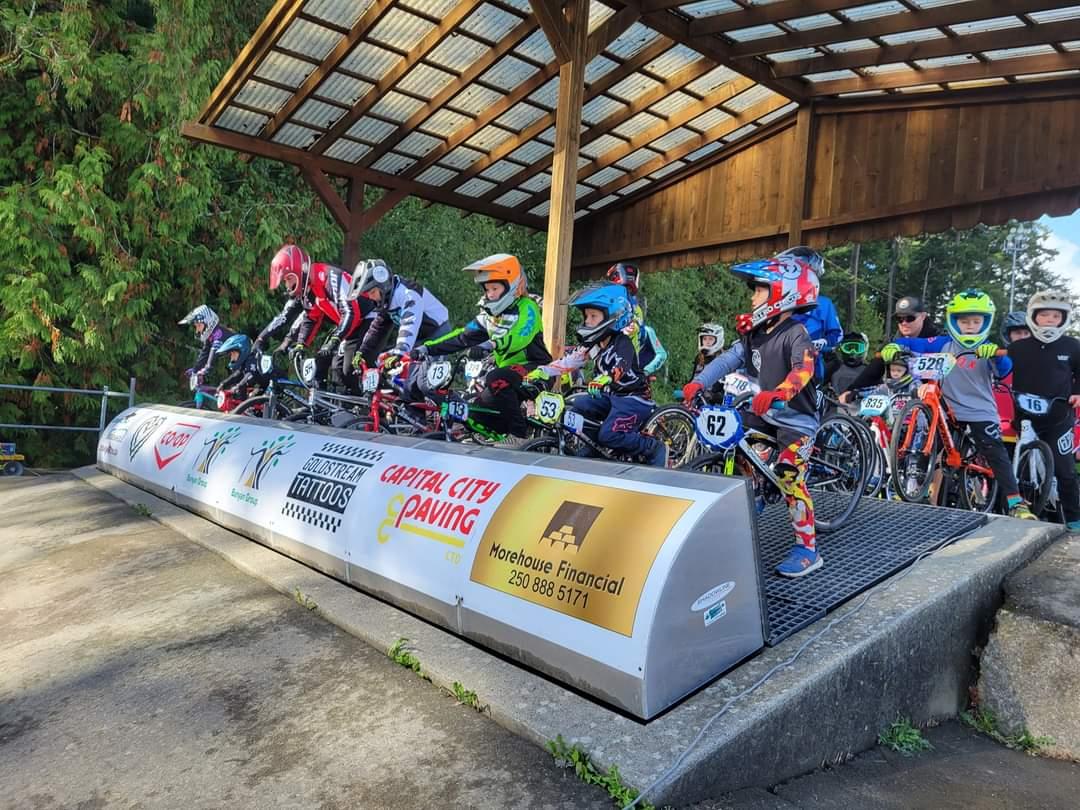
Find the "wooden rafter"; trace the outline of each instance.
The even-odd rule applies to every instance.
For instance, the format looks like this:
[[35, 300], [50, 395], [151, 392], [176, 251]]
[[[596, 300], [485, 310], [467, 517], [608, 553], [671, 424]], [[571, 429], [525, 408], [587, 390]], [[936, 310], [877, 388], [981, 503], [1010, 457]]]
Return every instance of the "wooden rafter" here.
[[292, 147], [220, 128], [192, 122], [184, 123], [181, 133], [191, 140], [231, 149], [257, 157], [262, 157], [293, 165], [301, 169], [312, 168], [336, 176], [357, 179], [378, 187], [395, 190], [464, 210], [469, 210], [502, 220], [510, 221], [533, 228], [544, 229], [546, 223], [543, 218], [529, 215], [521, 216], [507, 209], [459, 194], [444, 188], [433, 186], [328, 157]]
[[705, 36], [745, 28], [841, 10], [859, 4], [854, 0], [782, 0], [764, 5], [758, 5], [739, 10], [699, 18], [691, 22], [689, 28], [691, 37]]
[[284, 31], [289, 27], [300, 11], [302, 4], [296, 0], [277, 0], [252, 37], [246, 44], [216, 87], [200, 113], [198, 120], [204, 123], [211, 123], [223, 112]]
[[906, 87], [951, 82], [956, 82], [1080, 69], [1080, 52], [1070, 51], [1029, 57], [995, 60], [923, 70], [903, 70], [863, 77], [814, 83], [814, 95], [830, 95], [844, 93], [894, 89]]
[[[372, 164], [475, 80], [484, 73], [534, 31], [537, 27], [536, 19], [530, 16], [516, 26], [488, 51], [484, 56], [477, 60], [456, 79], [452, 81], [377, 145], [362, 161], [363, 166]], [[555, 67], [551, 75], [558, 73]]]
[[[352, 110], [336, 122], [325, 135], [319, 138], [311, 147], [311, 151], [320, 154], [325, 151], [389, 91], [410, 70], [429, 52], [441, 43], [454, 29], [457, 24], [475, 8], [475, 0], [462, 0], [447, 15], [443, 21], [434, 27], [398, 62], [388, 71], [369, 92], [355, 104]], [[388, 0], [377, 0], [381, 3]]]
[[[411, 167], [406, 176], [413, 177], [435, 163], [440, 157], [471, 137], [478, 131], [558, 73], [557, 66], [553, 64], [542, 74], [547, 77], [534, 87], [523, 86], [516, 89], [483, 113], [472, 123], [455, 132], [444, 145], [437, 148], [427, 155], [417, 166]], [[517, 137], [505, 141], [490, 151], [488, 155], [476, 161], [450, 181], [455, 187], [466, 182], [554, 125], [556, 113], [552, 112], [545, 115], [519, 133]], [[658, 37], [656, 40], [622, 65], [606, 74], [588, 87], [584, 97], [585, 103], [609, 89], [672, 47], [675, 42], [665, 37]], [[531, 79], [524, 84], [529, 85]]]
[[321, 61], [318, 67], [309, 75], [265, 126], [262, 136], [270, 139], [280, 128], [319, 87], [322, 83], [341, 63], [349, 54], [365, 33], [371, 30], [394, 6], [395, 0], [377, 0], [365, 13], [361, 15], [338, 43]]
[[635, 8], [625, 7], [608, 18], [595, 29], [588, 37], [585, 61], [586, 65], [610, 44], [627, 30], [640, 18], [640, 14]]
[[877, 65], [899, 63], [925, 59], [1080, 39], [1080, 20], [1070, 20], [1064, 22], [1044, 24], [908, 43], [901, 45], [865, 49], [800, 60], [777, 63], [773, 69], [775, 75], [784, 77]]
[[[653, 126], [634, 136], [628, 141], [608, 150], [578, 170], [577, 181], [583, 181], [593, 174], [620, 160], [635, 151], [724, 103], [755, 84], [752, 80], [742, 77], [738, 77], [712, 91], [699, 101], [688, 105], [674, 113], [662, 122]], [[547, 194], [546, 190], [534, 194], [528, 199], [514, 208], [527, 211], [539, 204]]]
[[582, 197], [578, 202], [579, 209], [587, 208], [597, 201], [677, 160], [755, 120], [790, 103], [786, 98], [774, 96], [749, 108], [738, 115], [725, 121], [626, 174]]
[[[664, 98], [679, 90], [716, 67], [709, 59], [699, 59], [678, 71], [663, 83], [652, 89], [642, 93], [619, 110], [591, 127], [580, 135], [580, 145], [585, 145], [609, 133], [615, 128]], [[554, 158], [554, 152], [505, 179], [494, 188], [482, 195], [482, 199], [497, 199], [510, 190], [551, 166]]]
[[561, 9], [563, 4], [560, 0], [529, 0], [530, 5], [556, 57], [557, 61], [561, 64], [571, 61], [572, 54], [569, 38], [569, 27]]
[[737, 43], [730, 48], [730, 57], [737, 58], [786, 51], [844, 41], [868, 38], [1004, 16], [1012, 16], [1072, 5], [1076, 0], [974, 0], [969, 2], [889, 15], [863, 21], [794, 32]]
[[324, 172], [316, 166], [309, 164], [300, 167], [302, 174], [320, 199], [330, 212], [336, 222], [342, 230], [348, 230], [350, 223], [350, 214], [349, 209]]

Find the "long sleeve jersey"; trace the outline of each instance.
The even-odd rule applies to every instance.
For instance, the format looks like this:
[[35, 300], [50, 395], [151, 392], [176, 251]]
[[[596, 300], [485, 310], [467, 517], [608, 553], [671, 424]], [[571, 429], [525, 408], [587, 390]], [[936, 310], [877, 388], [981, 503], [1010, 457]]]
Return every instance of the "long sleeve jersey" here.
[[[943, 380], [941, 386], [943, 395], [958, 420], [964, 422], [989, 422], [998, 423], [999, 417], [992, 387], [994, 377], [1004, 377], [1011, 371], [1012, 363], [1008, 357], [1000, 357], [989, 360], [980, 360], [969, 354], [957, 358], [956, 366]], [[948, 336], [943, 335], [930, 338], [897, 338], [895, 343], [917, 353], [950, 353], [957, 355], [971, 351]]]
[[820, 295], [814, 309], [806, 313], [796, 313], [792, 319], [804, 325], [817, 354], [815, 365], [815, 372], [817, 379], [822, 380], [825, 374], [824, 353], [838, 346], [843, 338], [843, 330], [834, 304], [828, 296]]
[[450, 354], [487, 343], [491, 343], [493, 359], [497, 368], [516, 366], [531, 368], [551, 362], [552, 358], [544, 343], [540, 308], [532, 298], [523, 296], [517, 300], [515, 306], [495, 317], [481, 308], [477, 317], [464, 326], [425, 344], [432, 355], [438, 356]]
[[264, 375], [259, 367], [260, 353], [252, 351], [240, 368], [235, 370], [218, 385], [221, 390], [232, 388], [242, 389], [250, 386], [264, 387], [269, 381], [269, 375]]
[[[1049, 398], [1060, 397], [1065, 398], [1080, 393], [1080, 341], [1073, 337], [1065, 335], [1047, 344], [1032, 337], [1012, 342], [1008, 348], [1008, 356], [1012, 363], [1012, 386], [1015, 391]], [[1056, 422], [1065, 419], [1071, 409], [1066, 402], [1054, 402], [1050, 412], [1043, 419]]]
[[194, 373], [203, 376], [209, 373], [222, 343], [234, 334], [233, 331], [219, 324], [210, 333], [202, 343], [199, 355], [193, 367]]
[[397, 325], [397, 335], [392, 349], [407, 355], [417, 342], [422, 342], [439, 328], [447, 323], [449, 316], [447, 309], [430, 291], [421, 286], [395, 276], [395, 282], [391, 292], [375, 311], [374, 319], [367, 331], [359, 351], [366, 359], [374, 356], [384, 344], [393, 327]]
[[314, 298], [312, 306], [306, 310], [307, 317], [300, 327], [298, 338], [309, 346], [325, 318], [335, 325], [330, 336], [345, 340], [353, 336], [359, 329], [365, 317], [361, 307], [360, 299], [349, 300], [347, 296], [351, 283], [351, 274], [331, 265], [319, 263], [312, 265], [310, 272], [310, 293]]
[[578, 347], [571, 350], [563, 357], [541, 367], [551, 378], [573, 373], [591, 359], [594, 363], [595, 377], [610, 377], [609, 392], [617, 396], [634, 396], [648, 400], [652, 398], [647, 376], [641, 367], [631, 338], [619, 331], [611, 337], [606, 344], [601, 344], [591, 347]]

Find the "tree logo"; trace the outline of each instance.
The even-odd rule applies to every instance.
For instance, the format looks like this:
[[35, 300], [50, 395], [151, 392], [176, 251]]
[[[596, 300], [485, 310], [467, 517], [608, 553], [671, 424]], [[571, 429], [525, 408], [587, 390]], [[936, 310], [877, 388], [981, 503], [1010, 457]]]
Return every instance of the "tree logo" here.
[[282, 456], [286, 455], [296, 444], [293, 433], [280, 435], [274, 439], [265, 441], [251, 452], [249, 460], [241, 474], [240, 479], [243, 486], [253, 490], [258, 490], [264, 474], [267, 470], [276, 466]]
[[211, 467], [214, 462], [239, 435], [240, 429], [236, 427], [231, 427], [216, 432], [205, 441], [202, 449], [196, 459], [194, 465], [195, 471], [202, 475], [209, 475]]

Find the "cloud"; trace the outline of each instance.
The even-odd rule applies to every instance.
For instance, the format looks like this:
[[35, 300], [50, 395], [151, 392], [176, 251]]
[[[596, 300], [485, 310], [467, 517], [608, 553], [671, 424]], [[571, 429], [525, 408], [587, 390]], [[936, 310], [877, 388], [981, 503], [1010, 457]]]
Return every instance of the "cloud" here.
[[1056, 274], [1066, 278], [1075, 293], [1080, 294], [1080, 245], [1051, 231], [1043, 240], [1044, 247], [1057, 251], [1058, 255], [1049, 263], [1049, 269]]

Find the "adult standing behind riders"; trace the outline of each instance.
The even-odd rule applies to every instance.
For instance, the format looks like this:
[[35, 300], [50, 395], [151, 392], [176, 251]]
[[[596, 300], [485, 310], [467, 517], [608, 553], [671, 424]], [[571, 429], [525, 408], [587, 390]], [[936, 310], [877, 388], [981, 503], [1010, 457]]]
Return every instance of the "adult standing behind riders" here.
[[643, 371], [648, 376], [655, 375], [666, 362], [667, 354], [654, 329], [645, 323], [645, 310], [644, 303], [639, 297], [639, 270], [634, 264], [619, 262], [608, 269], [606, 276], [609, 282], [625, 287], [633, 310], [633, 321], [624, 331], [631, 338]]
[[[929, 338], [941, 335], [941, 330], [928, 316], [923, 300], [916, 296], [904, 296], [896, 302], [894, 313], [897, 325], [897, 332], [894, 338]], [[881, 358], [873, 358], [866, 365], [863, 371], [843, 390], [836, 388], [840, 401], [847, 403], [852, 401], [857, 390], [868, 388], [878, 385], [886, 374], [886, 364]]]
[[[358, 349], [367, 364], [371, 365], [377, 360], [380, 366], [386, 366], [390, 361], [408, 356], [417, 344], [447, 334], [451, 328], [447, 309], [432, 292], [419, 284], [402, 278], [392, 272], [382, 259], [374, 259], [358, 262], [353, 275], [353, 283], [348, 295], [351, 300], [366, 298], [374, 303], [374, 319]], [[390, 348], [380, 353], [396, 324], [397, 333]]]
[[294, 345], [311, 346], [324, 320], [328, 319], [336, 326], [317, 353], [317, 376], [322, 379], [329, 367], [334, 382], [356, 392], [355, 377], [352, 372], [352, 359], [362, 339], [374, 306], [368, 301], [349, 300], [348, 293], [353, 278], [339, 267], [324, 263], [312, 263], [308, 255], [296, 245], [286, 245], [281, 248], [272, 260], [270, 270], [270, 290], [283, 284], [288, 298], [282, 311], [265, 327], [256, 340], [253, 348], [258, 352], [273, 332], [292, 319], [292, 326], [276, 351], [283, 351]]
[[[826, 373], [824, 359], [825, 353], [833, 350], [841, 343], [844, 333], [834, 303], [826, 296], [819, 293], [816, 305], [807, 311], [793, 314], [792, 318], [798, 322], [803, 324], [809, 335], [817, 354], [815, 362], [815, 378], [818, 383], [823, 381]], [[805, 246], [798, 246], [777, 254], [777, 258], [784, 257], [794, 257], [806, 263], [820, 281], [824, 274], [824, 259], [819, 253]]]
[[443, 356], [490, 343], [495, 367], [486, 375], [484, 388], [477, 398], [477, 405], [498, 411], [492, 414], [475, 411], [470, 418], [489, 430], [525, 437], [528, 424], [521, 412], [520, 403], [526, 397], [520, 388], [524, 376], [539, 365], [550, 363], [552, 358], [544, 343], [540, 306], [527, 292], [525, 275], [517, 258], [507, 254], [494, 254], [463, 268], [472, 273], [483, 294], [478, 304], [480, 312], [465, 326], [418, 346], [413, 353], [413, 357]]
[[222, 325], [216, 312], [205, 304], [196, 307], [177, 323], [182, 326], [191, 324], [201, 343], [200, 353], [193, 367], [186, 370], [185, 376], [190, 377], [194, 374], [197, 378], [197, 384], [202, 384], [206, 375], [210, 370], [223, 342], [233, 335], [233, 331]]

